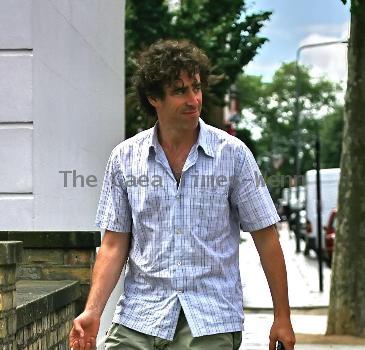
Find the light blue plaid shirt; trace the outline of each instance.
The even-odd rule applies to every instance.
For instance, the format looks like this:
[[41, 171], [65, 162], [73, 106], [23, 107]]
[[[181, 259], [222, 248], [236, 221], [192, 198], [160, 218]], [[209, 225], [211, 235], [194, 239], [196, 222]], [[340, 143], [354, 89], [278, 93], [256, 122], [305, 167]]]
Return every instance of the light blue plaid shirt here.
[[157, 138], [157, 124], [152, 128], [120, 143], [112, 152], [107, 165], [96, 220], [97, 227], [113, 231], [132, 233], [131, 248], [126, 270], [123, 293], [118, 301], [113, 321], [140, 332], [169, 340], [173, 339], [181, 306], [194, 337], [218, 333], [242, 331], [244, 319], [242, 289], [239, 267], [239, 240], [240, 224], [243, 231], [253, 231], [267, 227], [280, 221], [267, 188], [263, 183], [261, 174], [251, 152], [243, 142], [223, 131], [206, 124], [199, 119], [200, 130], [197, 142], [191, 149], [183, 168], [180, 184], [176, 182], [164, 152]]

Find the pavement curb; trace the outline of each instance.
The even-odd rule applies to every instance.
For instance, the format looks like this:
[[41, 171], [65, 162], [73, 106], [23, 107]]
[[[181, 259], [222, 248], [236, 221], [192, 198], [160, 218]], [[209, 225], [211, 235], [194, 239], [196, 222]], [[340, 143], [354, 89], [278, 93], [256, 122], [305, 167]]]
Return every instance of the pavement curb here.
[[[294, 312], [302, 311], [306, 311], [305, 312], [318, 310], [320, 311], [329, 309], [328, 308], [328, 306], [313, 306], [307, 305], [309, 306], [300, 306], [290, 307], [290, 310]], [[248, 311], [253, 312], [273, 312], [273, 308], [264, 307], [246, 306], [245, 305], [244, 310], [246, 312]]]
[[305, 344], [328, 345], [365, 345], [365, 338], [355, 337], [356, 336], [340, 335], [334, 335], [312, 334], [296, 333], [296, 344]]

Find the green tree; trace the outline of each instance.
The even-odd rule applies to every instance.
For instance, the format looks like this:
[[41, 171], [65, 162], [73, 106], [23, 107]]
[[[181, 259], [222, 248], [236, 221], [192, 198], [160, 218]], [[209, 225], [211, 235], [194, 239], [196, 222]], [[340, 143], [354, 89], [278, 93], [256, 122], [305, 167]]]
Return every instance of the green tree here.
[[[261, 12], [248, 14], [245, 4], [245, 0], [221, 0], [218, 7], [216, 1], [210, 0], [181, 0], [181, 6], [170, 13], [164, 0], [156, 0], [145, 2], [134, 0], [128, 0], [126, 4], [126, 123], [127, 138], [133, 135], [140, 129], [148, 128], [153, 122], [144, 116], [138, 111], [134, 96], [131, 91], [131, 78], [139, 52], [152, 43], [159, 39], [188, 39], [205, 51], [212, 62], [213, 73], [217, 78], [211, 88], [204, 96], [204, 108], [203, 112], [208, 122], [219, 126], [221, 119], [221, 115], [216, 113], [217, 107], [223, 107], [224, 95], [242, 69], [256, 54], [259, 48], [265, 43], [266, 39], [259, 36], [260, 30], [270, 16], [271, 12]], [[214, 114], [218, 118], [210, 118]]]
[[321, 124], [320, 136], [321, 144], [321, 168], [340, 168], [340, 161], [342, 146], [342, 137], [344, 120], [344, 110], [343, 106], [337, 106], [334, 111], [334, 112], [327, 115], [322, 119]]
[[239, 128], [236, 130], [236, 134], [235, 136], [246, 144], [253, 154], [256, 159], [257, 156], [257, 147], [256, 143], [253, 139], [252, 134], [250, 130], [246, 128]]
[[[275, 73], [271, 82], [263, 82], [261, 77], [249, 76], [242, 74], [237, 80], [236, 85], [241, 106], [255, 116], [255, 124], [262, 130], [260, 139], [257, 143], [258, 160], [261, 164], [264, 159], [271, 158], [279, 155], [283, 155], [283, 162], [280, 168], [267, 167], [268, 175], [277, 174], [283, 175], [294, 174], [294, 164], [295, 146], [294, 142], [295, 114], [296, 66], [295, 62], [283, 64]], [[315, 81], [311, 76], [308, 67], [299, 66], [299, 77], [301, 84], [301, 94], [300, 99], [301, 117], [300, 126], [302, 146], [301, 169], [302, 175], [306, 171], [313, 168], [313, 141], [322, 119], [324, 106], [332, 113], [337, 107], [336, 93], [340, 87], [324, 78]]]
[[327, 334], [345, 334], [365, 337], [365, 253], [365, 183], [364, 179], [365, 171], [365, 122], [365, 35], [365, 2], [360, 0], [351, 2], [351, 23], [348, 58], [348, 77], [345, 108], [344, 131], [342, 147], [341, 166], [338, 206], [338, 223], [337, 227], [334, 259], [332, 269], [332, 277], [327, 330]]
[[218, 84], [214, 86], [213, 90], [222, 105], [223, 97], [244, 66], [253, 59], [258, 50], [267, 39], [258, 37], [258, 35], [265, 21], [269, 19], [271, 12], [263, 12], [247, 15], [246, 14], [245, 0], [240, 0], [220, 1], [218, 7], [216, 1], [212, 0], [185, 0], [181, 2], [181, 6], [175, 13], [175, 20], [173, 28], [174, 37], [179, 38], [188, 38], [206, 52], [212, 63], [213, 69], [213, 73], [223, 78]]
[[269, 92], [268, 86], [271, 84], [263, 82], [262, 77], [253, 75], [240, 74], [237, 78], [236, 85], [238, 98], [242, 107], [254, 111], [260, 110], [260, 107], [264, 99], [268, 98]]
[[151, 44], [159, 39], [165, 39], [169, 37], [169, 32], [171, 28], [172, 15], [169, 10], [165, 0], [151, 0], [147, 1], [127, 0], [125, 12], [125, 58], [126, 62], [125, 66], [126, 74], [126, 137], [128, 138], [134, 135], [139, 131], [150, 127], [154, 121], [144, 115], [138, 110], [136, 98], [131, 89], [131, 80], [136, 64], [136, 59], [139, 52]]

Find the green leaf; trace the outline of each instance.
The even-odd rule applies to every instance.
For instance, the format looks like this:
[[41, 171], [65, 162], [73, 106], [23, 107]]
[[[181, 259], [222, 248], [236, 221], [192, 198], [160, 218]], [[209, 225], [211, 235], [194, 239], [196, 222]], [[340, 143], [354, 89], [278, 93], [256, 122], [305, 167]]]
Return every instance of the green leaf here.
[[[159, 39], [169, 38], [174, 39], [188, 39], [206, 52], [212, 63], [213, 68], [213, 74], [222, 77], [217, 84], [211, 87], [209, 95], [204, 98], [204, 104], [207, 109], [214, 105], [224, 105], [224, 96], [243, 69], [256, 55], [267, 39], [261, 36], [260, 32], [265, 23], [270, 19], [271, 12], [267, 11], [255, 12], [248, 12], [245, 6], [245, 0], [220, 0], [218, 5], [216, 0], [185, 0], [180, 2], [181, 6], [172, 12], [169, 12], [166, 0], [151, 0], [147, 1], [133, 0], [126, 0], [126, 11], [125, 43], [126, 51], [126, 91], [131, 93], [131, 79], [135, 67], [134, 63], [140, 51]], [[147, 128], [147, 123], [145, 117], [136, 118], [140, 113], [136, 108], [137, 104], [132, 95], [126, 101], [126, 121], [127, 137], [133, 136], [139, 129]]]
[[[258, 160], [269, 175], [277, 175], [278, 171], [286, 175], [295, 173], [295, 165], [291, 162], [295, 156], [295, 115], [296, 93], [296, 62], [285, 63], [275, 72], [271, 82], [264, 82], [260, 76], [253, 76], [241, 74], [236, 81], [236, 85], [240, 107], [243, 109], [243, 125], [248, 125], [261, 129], [261, 138], [255, 142]], [[301, 166], [301, 173], [313, 168], [313, 138], [321, 128], [321, 139], [325, 146], [323, 162], [334, 167], [339, 166], [342, 125], [341, 121], [342, 115], [338, 106], [336, 98], [339, 88], [336, 84], [324, 78], [316, 79], [312, 78], [308, 67], [300, 65], [299, 70], [300, 92], [300, 127], [303, 156]], [[279, 170], [274, 169], [267, 160], [281, 154], [285, 160]], [[326, 117], [323, 109], [325, 105], [330, 116]]]

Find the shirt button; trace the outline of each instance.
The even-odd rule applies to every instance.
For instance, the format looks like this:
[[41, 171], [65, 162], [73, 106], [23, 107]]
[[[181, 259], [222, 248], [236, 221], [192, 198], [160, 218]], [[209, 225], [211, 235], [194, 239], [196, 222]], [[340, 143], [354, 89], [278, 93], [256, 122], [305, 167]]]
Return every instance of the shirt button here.
[[183, 290], [178, 290], [179, 295], [180, 294], [183, 293]]
[[176, 233], [178, 234], [182, 233], [180, 229], [176, 229]]
[[176, 196], [176, 199], [180, 199], [181, 197], [180, 193], [179, 195], [178, 193]]
[[179, 267], [181, 265], [181, 261], [178, 261], [177, 264]]

